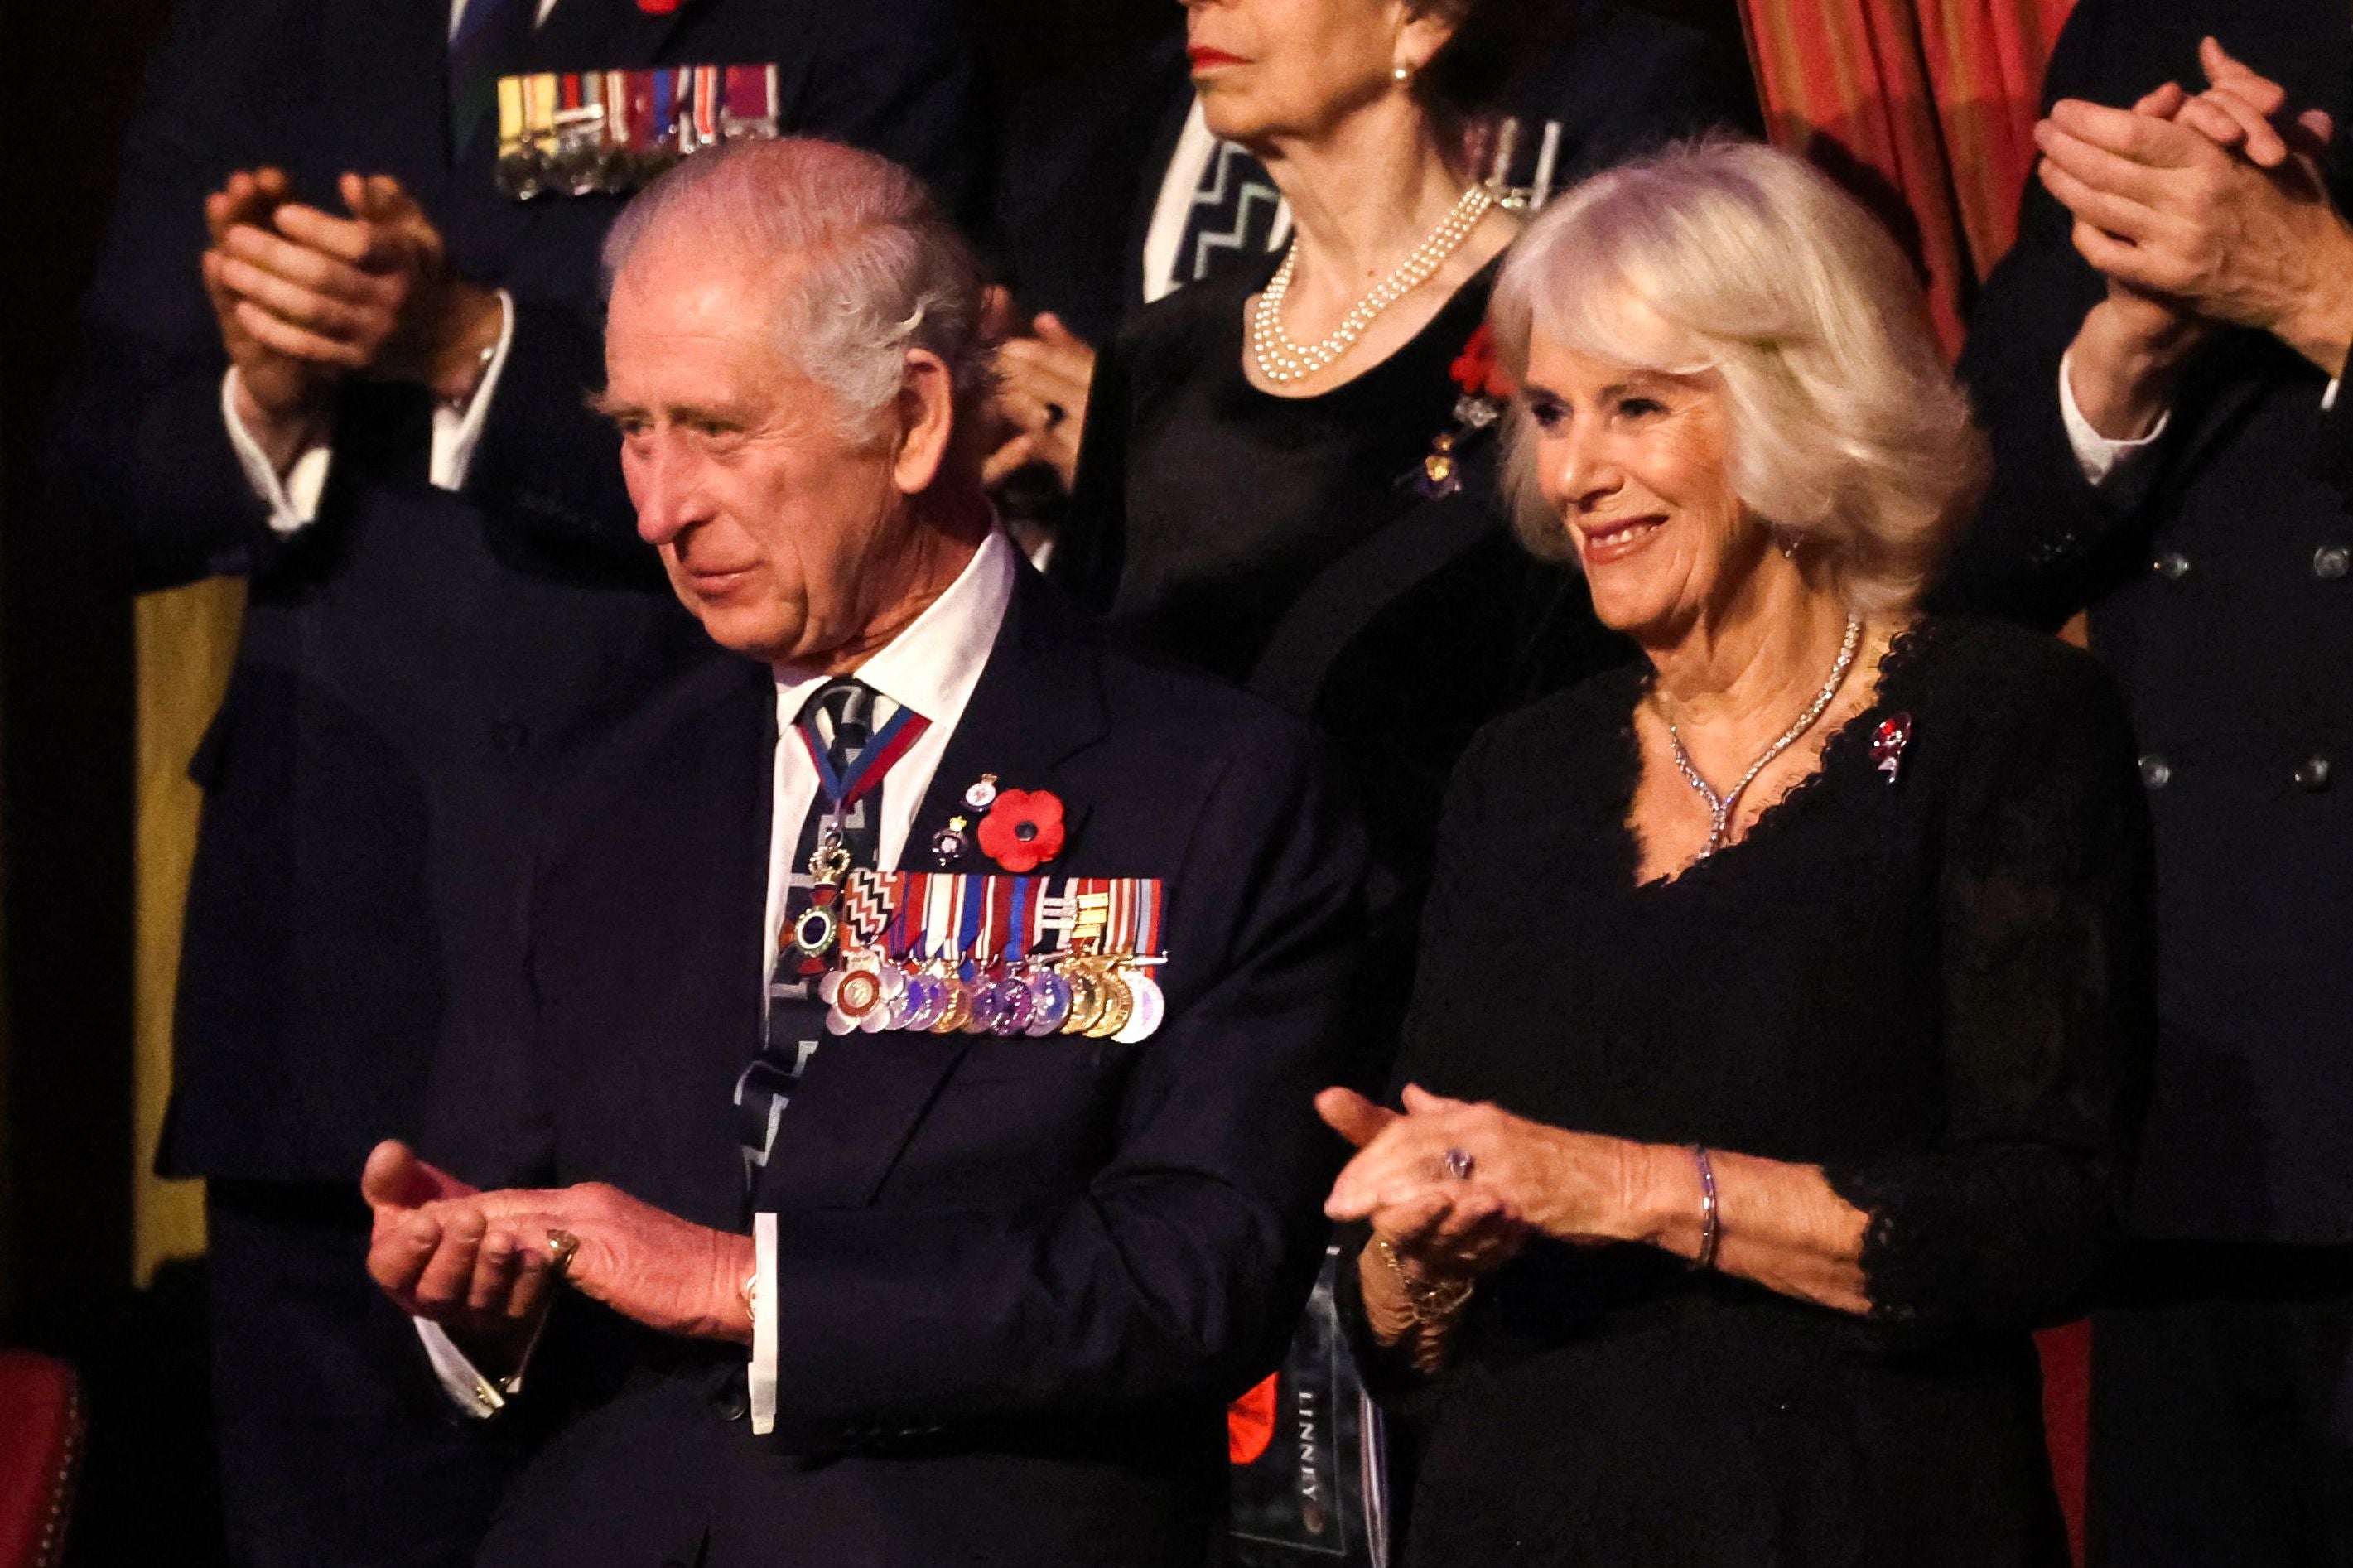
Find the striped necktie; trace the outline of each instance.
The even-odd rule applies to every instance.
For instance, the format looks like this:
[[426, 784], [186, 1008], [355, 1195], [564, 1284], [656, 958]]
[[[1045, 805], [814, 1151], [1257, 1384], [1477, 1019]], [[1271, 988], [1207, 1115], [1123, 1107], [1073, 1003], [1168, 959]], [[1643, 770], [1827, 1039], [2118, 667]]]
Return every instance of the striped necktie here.
[[789, 1095], [824, 1034], [816, 983], [835, 962], [842, 882], [851, 871], [878, 869], [882, 780], [929, 726], [926, 718], [852, 678], [829, 681], [808, 698], [794, 728], [779, 744], [803, 747], [817, 776], [818, 788], [797, 838], [768, 986], [768, 1007], [762, 1050], [740, 1076], [734, 1091], [748, 1184], [765, 1164]]

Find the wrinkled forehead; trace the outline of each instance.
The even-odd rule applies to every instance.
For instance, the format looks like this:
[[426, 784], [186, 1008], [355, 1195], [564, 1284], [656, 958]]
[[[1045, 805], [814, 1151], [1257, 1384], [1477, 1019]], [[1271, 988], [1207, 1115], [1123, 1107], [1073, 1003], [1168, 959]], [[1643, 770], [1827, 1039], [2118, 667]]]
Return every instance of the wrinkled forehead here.
[[606, 359], [611, 376], [651, 360], [705, 359], [741, 369], [762, 364], [785, 368], [778, 317], [788, 280], [776, 263], [712, 248], [656, 243], [641, 247], [615, 278], [609, 302], [606, 334]]

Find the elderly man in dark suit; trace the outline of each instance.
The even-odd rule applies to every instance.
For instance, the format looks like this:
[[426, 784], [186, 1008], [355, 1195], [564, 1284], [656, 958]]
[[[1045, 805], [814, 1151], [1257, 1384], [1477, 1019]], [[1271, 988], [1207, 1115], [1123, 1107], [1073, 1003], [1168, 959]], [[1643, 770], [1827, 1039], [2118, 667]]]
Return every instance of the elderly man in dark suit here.
[[2131, 1217], [2144, 1243], [2094, 1335], [2093, 1560], [2117, 1565], [2353, 1563], [2353, 396], [2339, 395], [2353, 329], [2353, 227], [2345, 218], [2353, 16], [2314, 0], [2084, 0], [2050, 65], [2040, 185], [2029, 191], [2018, 248], [1988, 282], [1964, 364], [1996, 440], [1998, 480], [1985, 515], [1952, 567], [1947, 598], [2055, 624], [2080, 608], [2130, 695], [2158, 837], [2161, 1049]]
[[[659, 108], [682, 112], [692, 138], [765, 120], [876, 147], [917, 167], [959, 207], [979, 190], [970, 75], [951, 0], [841, 7], [813, 0], [183, 0], [129, 143], [115, 219], [87, 306], [80, 373], [60, 425], [61, 515], [88, 521], [121, 578], [142, 589], [229, 573], [251, 584], [232, 690], [194, 765], [206, 794], [183, 952], [166, 1173], [209, 1178], [216, 1412], [235, 1556], [258, 1563], [452, 1561], [468, 1557], [496, 1469], [447, 1423], [407, 1329], [363, 1280], [368, 1215], [351, 1197], [349, 1173], [379, 1139], [424, 1133], [448, 1063], [474, 1052], [482, 970], [511, 904], [533, 781], [636, 693], [708, 655], [633, 528], [608, 430], [581, 405], [601, 373], [596, 246], [621, 204], [615, 166], [552, 171], [538, 199], [516, 201], [493, 174], [504, 132], [554, 117], [649, 154]], [[527, 114], [513, 78], [551, 72]]]
[[[371, 1271], [430, 1331], [453, 1393], [484, 1404], [558, 1404], [571, 1419], [515, 1484], [485, 1552], [488, 1563], [1201, 1563], [1222, 1520], [1225, 1403], [1271, 1368], [1321, 1255], [1320, 1187], [1337, 1164], [1310, 1102], [1346, 1065], [1333, 1022], [1352, 947], [1362, 851], [1299, 725], [1242, 696], [1106, 652], [1092, 626], [1020, 560], [982, 498], [975, 415], [990, 385], [975, 268], [905, 173], [847, 148], [789, 141], [722, 153], [656, 185], [614, 231], [605, 411], [618, 427], [640, 529], [727, 660], [681, 679], [630, 717], [548, 804], [528, 909], [527, 1053], [480, 1096], [483, 1147], [529, 1151], [476, 1192], [395, 1144], [375, 1152], [363, 1184], [378, 1214]], [[537, 1316], [557, 1272], [569, 1283], [534, 1356]]]

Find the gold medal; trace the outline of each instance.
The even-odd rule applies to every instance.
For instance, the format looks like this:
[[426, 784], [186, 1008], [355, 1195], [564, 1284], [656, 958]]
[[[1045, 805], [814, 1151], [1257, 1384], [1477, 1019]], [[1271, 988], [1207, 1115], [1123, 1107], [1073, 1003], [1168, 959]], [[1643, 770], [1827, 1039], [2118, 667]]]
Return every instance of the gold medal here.
[[1084, 1032], [1088, 1037], [1098, 1039], [1112, 1038], [1125, 1027], [1134, 1012], [1134, 1000], [1128, 986], [1115, 968], [1106, 965], [1100, 969], [1097, 979], [1104, 1004], [1101, 1015]]
[[1082, 959], [1065, 966], [1061, 973], [1071, 988], [1071, 998], [1068, 1015], [1061, 1024], [1060, 1033], [1067, 1034], [1088, 1034], [1103, 1015], [1105, 1003], [1103, 990], [1089, 960]]

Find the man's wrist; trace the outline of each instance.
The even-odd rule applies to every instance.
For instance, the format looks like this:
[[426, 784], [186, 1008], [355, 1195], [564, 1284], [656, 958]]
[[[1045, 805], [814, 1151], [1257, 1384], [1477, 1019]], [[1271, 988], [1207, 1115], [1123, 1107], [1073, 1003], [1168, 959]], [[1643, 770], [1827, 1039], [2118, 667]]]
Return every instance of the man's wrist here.
[[2104, 300], [2090, 311], [2067, 353], [2070, 393], [2085, 421], [2104, 439], [2116, 442], [2144, 439], [2168, 408], [2181, 366], [2204, 334], [2194, 319], [2185, 319], [2169, 331], [2154, 334], [2127, 327], [2111, 302]]
[[237, 421], [281, 480], [305, 452], [331, 443], [332, 431], [332, 411], [322, 406], [278, 410], [265, 407], [253, 395], [248, 378], [239, 371], [230, 376], [231, 408]]
[[706, 1321], [710, 1326], [708, 1337], [750, 1345], [754, 1338], [754, 1300], [752, 1284], [757, 1270], [757, 1252], [752, 1235], [717, 1233], [714, 1262]]
[[481, 384], [504, 330], [505, 305], [497, 291], [453, 279], [445, 286], [444, 327], [427, 375], [427, 387], [439, 401], [459, 408], [470, 401]]
[[2349, 347], [2353, 347], [2353, 231], [2340, 222], [2336, 226], [2328, 257], [2316, 269], [2314, 284], [2294, 313], [2280, 323], [2275, 335], [2333, 378], [2342, 376], [2347, 366]]

